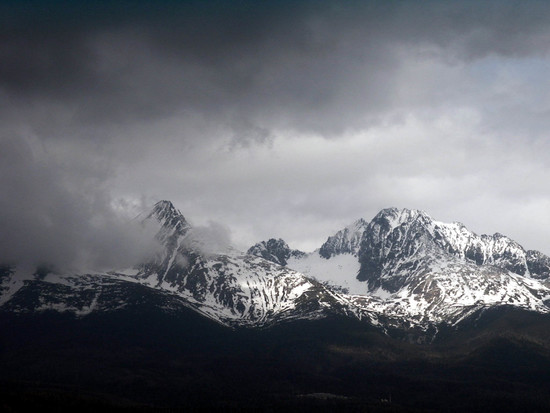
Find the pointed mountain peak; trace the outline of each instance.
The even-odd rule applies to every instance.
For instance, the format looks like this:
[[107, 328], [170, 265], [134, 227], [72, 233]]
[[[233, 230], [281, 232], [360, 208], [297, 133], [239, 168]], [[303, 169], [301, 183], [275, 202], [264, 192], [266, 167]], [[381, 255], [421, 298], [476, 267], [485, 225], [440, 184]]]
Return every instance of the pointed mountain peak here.
[[171, 201], [167, 200], [161, 200], [154, 204], [152, 211], [152, 214], [154, 214], [158, 217], [169, 215], [174, 215], [179, 214], [181, 215], [180, 211], [175, 208]]
[[381, 210], [370, 223], [380, 225], [389, 231], [401, 225], [406, 223], [419, 222], [425, 224], [429, 224], [433, 222], [433, 219], [425, 212], [421, 210], [409, 209], [406, 208], [400, 209], [392, 207]]
[[379, 217], [394, 216], [398, 214], [401, 210], [395, 207], [389, 207], [381, 210], [375, 217]]
[[382, 209], [375, 217], [379, 219], [392, 219], [401, 221], [405, 221], [419, 217], [429, 217], [427, 213], [421, 210], [413, 209], [408, 209], [406, 208], [400, 209], [393, 207], [389, 208]]
[[498, 267], [521, 276], [543, 279], [550, 277], [550, 259], [546, 260], [543, 255], [527, 254], [521, 245], [500, 233], [492, 235], [477, 235], [460, 223], [450, 224], [434, 220], [423, 211], [391, 208], [382, 211], [371, 221], [362, 242], [358, 256], [361, 264], [358, 280], [369, 282], [369, 287], [373, 290], [381, 286], [388, 291], [394, 292], [401, 288], [415, 268], [419, 268], [435, 256], [450, 262], [462, 262], [466, 266], [470, 265]]
[[247, 252], [248, 254], [257, 256], [278, 264], [284, 266], [287, 264], [287, 260], [292, 257], [299, 257], [305, 255], [304, 252], [297, 250], [291, 250], [287, 243], [282, 239], [276, 239], [272, 238], [267, 241], [260, 242], [251, 247]]
[[361, 241], [368, 224], [364, 219], [359, 219], [338, 232], [332, 236], [328, 237], [327, 241], [323, 244], [319, 250], [319, 255], [324, 258], [328, 259], [335, 255], [346, 254], [357, 255], [360, 248]]
[[288, 249], [289, 247], [287, 243], [282, 239], [275, 239], [271, 238], [273, 239], [269, 239], [266, 244], [268, 248], [283, 248]]
[[161, 200], [154, 205], [151, 211], [147, 216], [146, 219], [152, 218], [152, 217], [156, 218], [163, 228], [172, 230], [182, 235], [191, 227], [181, 212], [175, 208], [171, 201], [165, 200]]
[[365, 228], [368, 224], [368, 222], [362, 218], [360, 218], [347, 227], [345, 228], [349, 230], [360, 229]]

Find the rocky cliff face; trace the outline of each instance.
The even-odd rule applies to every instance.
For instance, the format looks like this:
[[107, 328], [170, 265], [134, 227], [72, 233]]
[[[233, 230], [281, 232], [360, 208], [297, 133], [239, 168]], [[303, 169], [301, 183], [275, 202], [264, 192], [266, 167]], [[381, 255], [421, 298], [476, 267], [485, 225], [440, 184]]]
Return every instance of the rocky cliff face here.
[[393, 293], [403, 286], [403, 281], [412, 274], [416, 274], [423, 269], [433, 272], [450, 272], [442, 270], [448, 262], [463, 263], [464, 268], [470, 268], [481, 275], [491, 266], [503, 272], [535, 279], [546, 279], [548, 272], [548, 258], [541, 253], [533, 251], [526, 251], [516, 242], [501, 234], [478, 236], [459, 223], [444, 223], [433, 220], [425, 212], [409, 210], [386, 209], [382, 211], [369, 223], [358, 254], [361, 267], [358, 275], [358, 279], [368, 282], [371, 290], [381, 287]]
[[319, 255], [324, 258], [328, 259], [334, 256], [342, 254], [350, 254], [356, 256], [358, 254], [363, 236], [368, 224], [365, 220], [360, 219], [349, 226], [338, 232], [334, 235], [329, 237], [319, 250]]
[[281, 239], [274, 239], [272, 238], [267, 241], [263, 241], [252, 246], [247, 252], [247, 254], [260, 257], [283, 266], [287, 265], [287, 261], [291, 258], [300, 258], [306, 254], [302, 251], [290, 249], [287, 243]]

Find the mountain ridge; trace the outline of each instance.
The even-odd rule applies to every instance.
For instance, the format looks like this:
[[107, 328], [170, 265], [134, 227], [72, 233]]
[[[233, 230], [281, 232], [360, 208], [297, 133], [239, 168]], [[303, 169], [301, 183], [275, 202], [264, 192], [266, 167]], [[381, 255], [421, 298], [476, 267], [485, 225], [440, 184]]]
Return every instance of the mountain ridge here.
[[[162, 247], [151, 259], [132, 268], [104, 273], [27, 275], [21, 279], [16, 271], [6, 271], [0, 279], [1, 310], [42, 311], [48, 309], [72, 312], [80, 316], [123, 306], [119, 299], [103, 302], [109, 289], [124, 288], [124, 283], [137, 284], [175, 296], [181, 304], [228, 327], [263, 327], [299, 319], [315, 319], [337, 314], [357, 319], [381, 328], [419, 328], [425, 331], [440, 323], [455, 324], [481, 309], [507, 305], [542, 313], [549, 313], [550, 291], [548, 281], [550, 258], [537, 251], [526, 251], [516, 242], [500, 234], [478, 236], [459, 223], [448, 224], [436, 221], [423, 211], [392, 208], [383, 209], [369, 222], [359, 219], [327, 239], [318, 250], [308, 254], [290, 248], [283, 239], [271, 239], [251, 247], [246, 254], [232, 249], [206, 254], [192, 227], [179, 210], [168, 200], [157, 202], [149, 212], [141, 216], [141, 223], [156, 223], [158, 229], [155, 237]], [[25, 292], [33, 296], [27, 309], [23, 304], [13, 306]]]
[[[399, 314], [403, 317], [431, 322], [456, 322], [477, 309], [509, 304], [535, 311], [546, 313], [550, 310], [547, 304], [550, 297], [548, 286], [549, 258], [538, 251], [527, 251], [516, 242], [501, 234], [479, 236], [457, 222], [449, 224], [434, 220], [424, 211], [406, 209], [389, 208], [381, 210], [370, 222], [360, 220], [328, 238], [322, 247], [333, 246], [322, 254], [318, 250], [306, 256], [304, 261], [318, 255], [330, 262], [335, 257], [356, 256], [358, 261], [357, 274], [348, 274], [347, 287], [352, 280], [359, 293], [351, 296], [351, 301], [362, 307], [377, 308], [379, 312]], [[339, 248], [339, 243], [334, 240], [361, 238], [357, 250]], [[299, 259], [291, 264], [296, 269], [300, 269]], [[349, 229], [355, 226], [356, 232], [351, 234]]]

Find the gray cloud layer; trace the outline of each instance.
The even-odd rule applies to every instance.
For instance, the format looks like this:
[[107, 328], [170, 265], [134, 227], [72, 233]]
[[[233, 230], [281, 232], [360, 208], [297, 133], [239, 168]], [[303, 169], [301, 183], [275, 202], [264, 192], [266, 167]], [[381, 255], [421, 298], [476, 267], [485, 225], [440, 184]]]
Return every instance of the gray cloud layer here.
[[2, 259], [82, 263], [105, 266], [132, 259], [135, 252], [144, 250], [139, 235], [127, 231], [120, 205], [139, 205], [163, 198], [172, 199], [187, 216], [203, 225], [211, 218], [229, 225], [236, 240], [243, 247], [268, 236], [281, 236], [296, 247], [312, 248], [334, 231], [359, 217], [370, 218], [383, 206], [423, 208], [440, 220], [460, 220], [477, 232], [504, 232], [530, 247], [550, 252], [546, 234], [550, 221], [546, 212], [550, 203], [547, 159], [550, 100], [549, 88], [550, 6], [541, 1], [490, 1], [250, 2], [105, 2], [89, 5], [78, 2], [4, 2], [0, 15], [0, 107]]
[[0, 210], [2, 214], [2, 230], [1, 234], [2, 262], [22, 264], [26, 266], [37, 265], [53, 265], [59, 269], [76, 268], [103, 268], [111, 266], [131, 266], [137, 261], [154, 253], [156, 248], [153, 229], [131, 223], [128, 217], [116, 213], [107, 194], [103, 188], [102, 171], [91, 170], [89, 164], [82, 167], [77, 164], [59, 161], [39, 149], [38, 145], [32, 146], [23, 138], [19, 136], [11, 139], [3, 138], [0, 159], [0, 172], [3, 196], [0, 201]]
[[447, 2], [325, 2], [259, 3], [207, 2], [178, 7], [170, 2], [160, 3], [157, 12], [148, 14], [147, 4], [133, 11], [113, 6], [88, 18], [85, 7], [41, 21], [40, 16], [15, 19], [4, 31], [1, 55], [3, 64], [0, 73], [3, 89], [12, 97], [51, 101], [74, 105], [72, 115], [76, 128], [84, 122], [133, 122], [138, 119], [156, 119], [186, 112], [220, 120], [242, 119], [258, 127], [288, 127], [307, 132], [314, 131], [331, 136], [345, 129], [365, 127], [391, 109], [423, 105], [436, 105], [449, 98], [436, 96], [432, 90], [418, 91], [411, 96], [403, 96], [400, 75], [411, 61], [420, 60], [460, 65], [491, 55], [518, 57], [546, 54], [548, 50], [549, 10], [543, 2]]

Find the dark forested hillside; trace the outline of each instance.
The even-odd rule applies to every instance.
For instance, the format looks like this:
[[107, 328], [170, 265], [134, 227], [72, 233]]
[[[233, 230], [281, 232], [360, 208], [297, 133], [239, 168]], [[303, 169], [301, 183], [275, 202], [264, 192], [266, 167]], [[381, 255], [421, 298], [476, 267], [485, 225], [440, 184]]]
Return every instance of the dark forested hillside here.
[[435, 411], [542, 411], [550, 407], [550, 347], [546, 336], [550, 323], [544, 316], [515, 310], [484, 314], [463, 324], [458, 330], [440, 331], [432, 344], [415, 344], [405, 337], [393, 338], [364, 323], [345, 318], [336, 318], [288, 323], [267, 329], [228, 329], [189, 310], [170, 315], [156, 309], [138, 309], [94, 314], [79, 319], [67, 314], [51, 313], [21, 315], [5, 314], [1, 315], [0, 366], [2, 385], [2, 408], [8, 412], [43, 406], [68, 411], [105, 410], [167, 408], [210, 408], [232, 410], [286, 410]]

